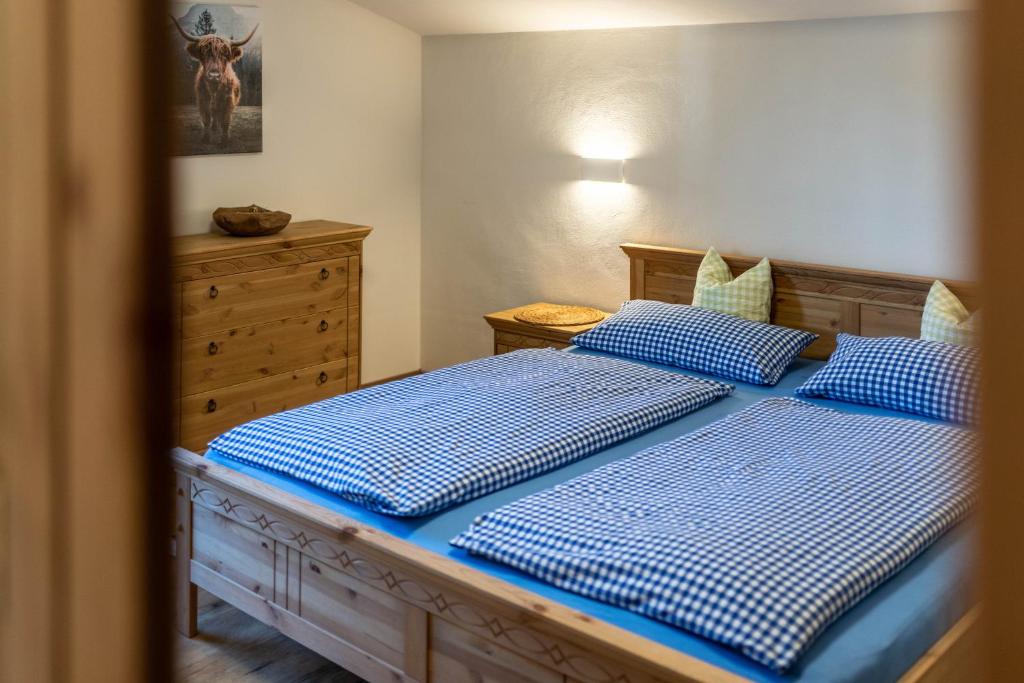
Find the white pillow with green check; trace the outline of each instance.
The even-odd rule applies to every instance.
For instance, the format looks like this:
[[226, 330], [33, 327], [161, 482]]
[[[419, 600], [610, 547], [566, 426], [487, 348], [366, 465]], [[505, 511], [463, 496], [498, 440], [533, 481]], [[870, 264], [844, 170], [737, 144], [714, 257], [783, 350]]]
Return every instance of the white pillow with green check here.
[[922, 318], [920, 338], [932, 341], [937, 341], [965, 346], [972, 346], [976, 344], [980, 318], [979, 312], [970, 313], [957, 296], [940, 281], [936, 280], [930, 289], [925, 305]]
[[714, 247], [709, 247], [698, 269], [692, 302], [694, 306], [717, 311], [754, 321], [769, 323], [770, 317], [773, 285], [770, 262], [767, 258], [762, 259], [759, 263], [734, 279], [729, 267]]

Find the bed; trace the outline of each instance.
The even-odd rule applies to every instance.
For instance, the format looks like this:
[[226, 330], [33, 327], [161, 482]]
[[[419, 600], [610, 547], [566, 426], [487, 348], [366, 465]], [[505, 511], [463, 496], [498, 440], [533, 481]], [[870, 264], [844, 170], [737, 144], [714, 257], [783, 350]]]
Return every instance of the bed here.
[[[412, 519], [389, 519], [295, 480], [209, 454], [207, 458], [179, 449], [174, 454], [177, 488], [176, 548], [178, 625], [187, 636], [196, 633], [195, 588], [200, 586], [370, 681], [556, 681], [573, 682], [783, 680], [946, 680], [970, 673], [976, 614], [970, 595], [970, 562], [973, 533], [969, 522], [956, 528], [830, 627], [794, 669], [783, 677], [731, 651], [675, 628], [575, 595], [452, 548], [446, 543], [479, 514], [720, 418], [767, 396], [787, 395], [827, 357], [840, 330], [865, 335], [915, 334], [930, 279], [774, 261], [774, 322], [822, 335], [774, 389], [740, 385], [732, 395], [673, 422], [570, 465], [428, 517]], [[624, 244], [631, 266], [631, 297], [688, 303], [701, 252]], [[974, 292], [967, 283], [952, 283], [952, 288], [969, 306]], [[756, 259], [726, 258], [736, 272], [754, 264]], [[853, 411], [885, 413], [877, 409], [849, 407]]]

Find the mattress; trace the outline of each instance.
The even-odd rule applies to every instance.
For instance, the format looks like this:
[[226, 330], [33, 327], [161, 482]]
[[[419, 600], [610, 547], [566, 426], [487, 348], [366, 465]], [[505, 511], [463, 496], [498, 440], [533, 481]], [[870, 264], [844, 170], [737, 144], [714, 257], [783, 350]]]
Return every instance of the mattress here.
[[[733, 394], [688, 415], [561, 468], [424, 518], [402, 519], [375, 513], [312, 485], [227, 459], [210, 450], [209, 459], [297, 496], [547, 598], [754, 681], [895, 681], [968, 610], [974, 601], [971, 592], [975, 531], [971, 520], [957, 525], [903, 569], [834, 622], [787, 674], [779, 674], [726, 647], [667, 624], [563, 590], [511, 568], [476, 557], [450, 546], [448, 540], [465, 530], [478, 515], [686, 433], [768, 397], [789, 395], [823, 363], [799, 358], [775, 388], [738, 384]], [[812, 399], [808, 402], [856, 413], [903, 416], [892, 411]], [[672, 370], [704, 379], [714, 379], [696, 373]], [[573, 348], [569, 353], [602, 355]]]

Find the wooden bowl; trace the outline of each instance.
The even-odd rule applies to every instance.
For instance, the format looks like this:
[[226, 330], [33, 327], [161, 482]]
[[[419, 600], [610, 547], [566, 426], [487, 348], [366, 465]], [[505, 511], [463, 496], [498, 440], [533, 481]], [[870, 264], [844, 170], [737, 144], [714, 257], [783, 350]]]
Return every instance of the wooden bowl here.
[[220, 207], [213, 214], [214, 221], [220, 228], [233, 235], [240, 236], [262, 236], [274, 234], [281, 231], [291, 220], [291, 214], [285, 212], [269, 210], [254, 204], [247, 207]]

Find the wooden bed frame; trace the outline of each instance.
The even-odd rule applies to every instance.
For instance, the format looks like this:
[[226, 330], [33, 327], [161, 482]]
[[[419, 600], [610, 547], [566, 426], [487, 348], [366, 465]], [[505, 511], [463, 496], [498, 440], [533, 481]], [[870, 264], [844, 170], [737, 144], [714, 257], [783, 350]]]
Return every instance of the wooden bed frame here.
[[[186, 636], [196, 635], [196, 587], [203, 588], [370, 682], [435, 683], [645, 683], [679, 681], [726, 682], [744, 679], [703, 661], [644, 638], [308, 502], [183, 449], [176, 449], [172, 457], [176, 475], [175, 551], [177, 625]], [[774, 322], [815, 332], [822, 336], [805, 355], [826, 358], [839, 331], [876, 336], [899, 334], [916, 336], [930, 278], [774, 261]], [[631, 297], [689, 303], [695, 274], [704, 252], [629, 244], [622, 246], [631, 262]], [[965, 680], [976, 670], [973, 659], [977, 612], [974, 607], [903, 676], [900, 683]], [[968, 283], [945, 281], [970, 308], [975, 300], [974, 287]], [[754, 258], [724, 257], [735, 272], [756, 264]]]

